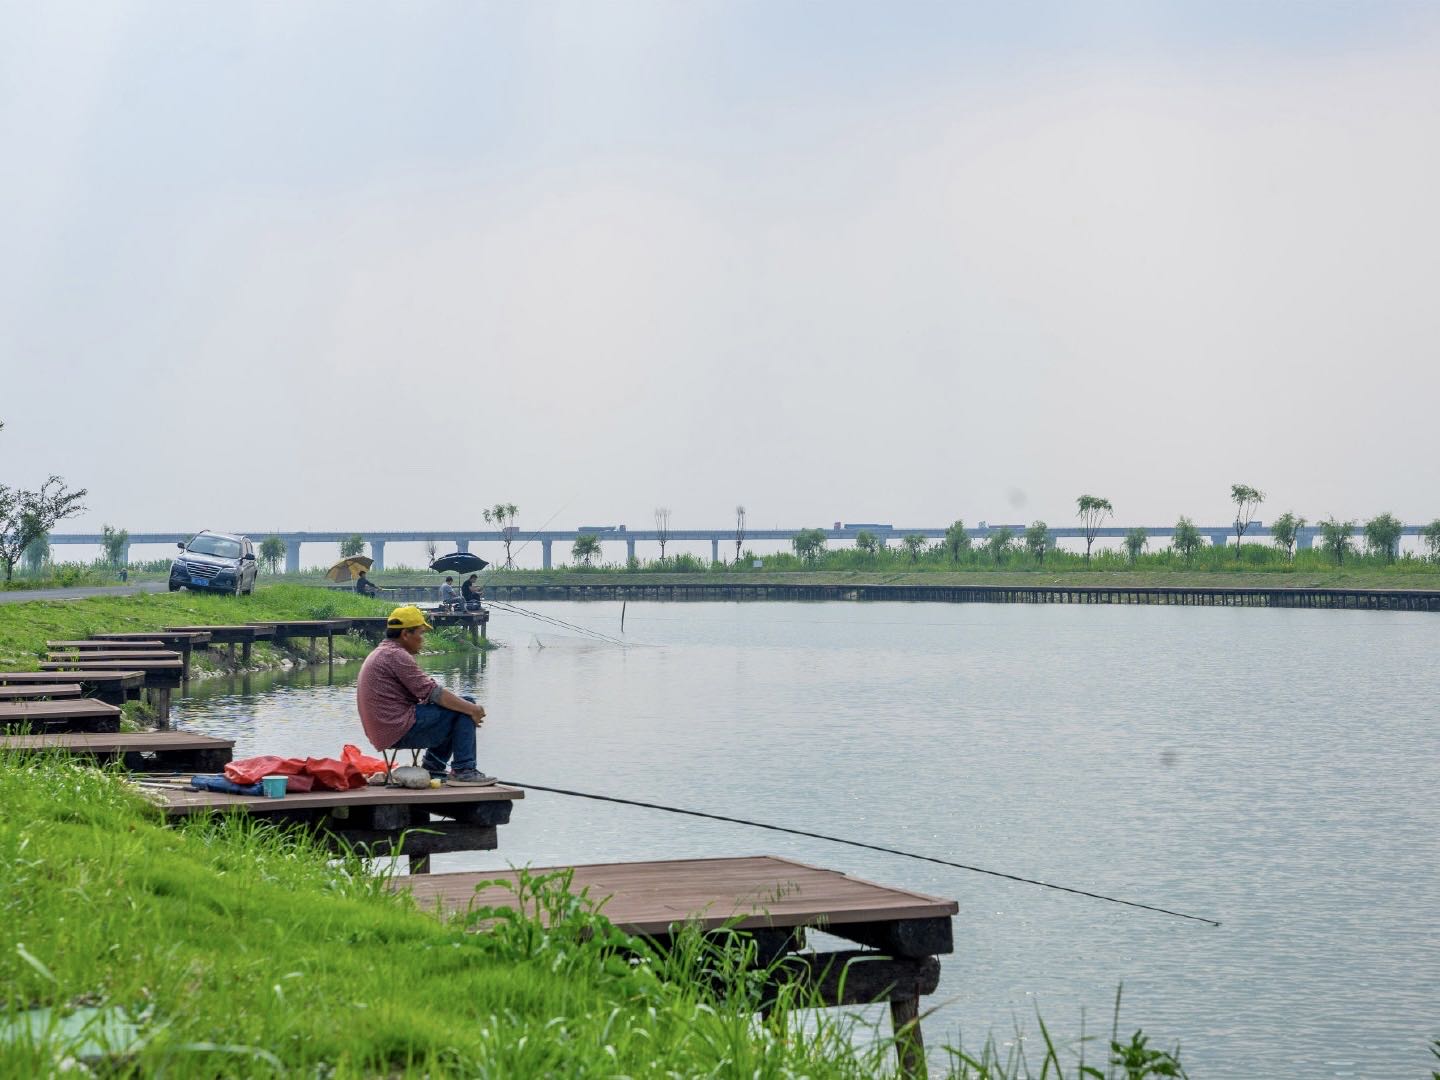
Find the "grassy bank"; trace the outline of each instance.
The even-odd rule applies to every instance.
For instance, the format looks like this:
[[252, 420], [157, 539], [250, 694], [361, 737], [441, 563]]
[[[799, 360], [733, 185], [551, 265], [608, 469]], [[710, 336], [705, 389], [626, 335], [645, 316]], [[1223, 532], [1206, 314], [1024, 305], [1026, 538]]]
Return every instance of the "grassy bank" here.
[[[158, 630], [168, 625], [217, 625], [288, 619], [315, 619], [388, 614], [393, 603], [368, 599], [348, 592], [333, 592], [302, 585], [287, 584], [262, 586], [251, 596], [236, 597], [182, 592], [50, 601], [40, 600], [16, 604], [0, 604], [0, 669], [31, 670], [45, 657], [47, 640], [80, 640], [96, 633]], [[308, 644], [298, 640], [292, 649], [282, 645], [258, 644], [251, 661], [255, 667], [277, 667], [282, 660], [302, 660]], [[357, 636], [336, 637], [336, 656], [354, 659], [366, 656], [373, 644]], [[222, 663], [225, 654], [221, 649], [193, 654], [192, 669], [203, 672]], [[438, 629], [430, 639], [436, 647], [471, 647], [459, 632]]]
[[[106, 1075], [391, 1077], [674, 1076], [861, 1078], [891, 1073], [894, 1056], [885, 1031], [864, 1029], [835, 1013], [803, 1013], [792, 1001], [763, 1023], [755, 1018], [759, 984], [740, 972], [741, 953], [691, 941], [667, 959], [619, 936], [609, 924], [550, 884], [542, 889], [552, 926], [515, 918], [482, 935], [418, 911], [357, 862], [331, 862], [320, 850], [244, 819], [167, 829], [142, 799], [110, 775], [60, 759], [0, 756], [0, 908], [6, 913], [0, 955], [0, 1075], [38, 1076], [110, 1061]], [[951, 1054], [957, 1076], [997, 1078], [1038, 1076], [1046, 1052], [1039, 1039], [1035, 1062], [977, 1066]], [[1131, 1042], [1114, 1053], [1137, 1064], [1117, 1076], [1183, 1075], [1160, 1070], [1170, 1057]], [[1049, 1077], [1080, 1076], [1075, 1051], [1057, 1049]], [[1109, 1056], [1092, 1043], [1090, 1061]]]

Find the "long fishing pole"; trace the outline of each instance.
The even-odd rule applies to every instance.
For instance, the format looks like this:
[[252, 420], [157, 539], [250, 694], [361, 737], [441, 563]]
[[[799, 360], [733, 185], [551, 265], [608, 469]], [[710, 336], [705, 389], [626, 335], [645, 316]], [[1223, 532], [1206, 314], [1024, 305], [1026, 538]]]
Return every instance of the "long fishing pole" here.
[[579, 798], [625, 805], [741, 825], [820, 840], [904, 857], [1117, 904], [1203, 923], [1216, 927], [1222, 924], [1217, 920], [1085, 890], [907, 851], [820, 833], [718, 814], [611, 796], [525, 783], [518, 780], [505, 779], [500, 782], [511, 786]]

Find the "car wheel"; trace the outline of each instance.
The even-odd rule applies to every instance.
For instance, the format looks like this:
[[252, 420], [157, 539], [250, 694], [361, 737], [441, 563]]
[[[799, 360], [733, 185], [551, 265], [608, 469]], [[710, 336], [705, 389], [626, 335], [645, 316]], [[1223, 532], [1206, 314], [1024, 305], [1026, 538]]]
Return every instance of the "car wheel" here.
[[170, 592], [180, 591], [180, 586], [175, 584], [176, 583], [171, 582], [168, 587]]

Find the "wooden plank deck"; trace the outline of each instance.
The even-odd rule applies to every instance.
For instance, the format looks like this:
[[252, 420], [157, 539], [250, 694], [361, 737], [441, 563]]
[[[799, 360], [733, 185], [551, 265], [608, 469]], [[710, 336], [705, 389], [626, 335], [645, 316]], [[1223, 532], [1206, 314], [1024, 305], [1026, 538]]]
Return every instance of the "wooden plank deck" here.
[[141, 672], [143, 685], [146, 689], [173, 690], [181, 686], [184, 680], [185, 671], [184, 662], [172, 653], [170, 658], [138, 657], [118, 660], [104, 659], [101, 653], [100, 657], [84, 656], [71, 660], [48, 661], [37, 665], [42, 671], [63, 673], [84, 681], [79, 672]]
[[82, 670], [18, 672], [0, 672], [0, 686], [31, 687], [79, 683], [83, 689], [94, 691], [101, 701], [117, 706], [130, 698], [137, 696], [145, 681], [145, 672], [129, 668], [122, 670], [97, 670], [88, 666]]
[[188, 648], [195, 650], [205, 650], [211, 641], [211, 633], [203, 631], [172, 631], [125, 632], [103, 633], [92, 635], [93, 640], [121, 642], [143, 640], [158, 640], [171, 647]]
[[166, 644], [158, 640], [139, 640], [119, 641], [88, 639], [86, 640], [54, 641], [46, 641], [47, 648], [52, 650], [75, 651], [92, 651], [105, 652], [139, 650], [154, 651], [167, 649]]
[[51, 662], [63, 662], [81, 666], [87, 663], [98, 662], [110, 663], [123, 660], [138, 660], [147, 663], [157, 660], [172, 660], [180, 662], [183, 666], [184, 662], [181, 653], [160, 648], [151, 649], [112, 648], [96, 651], [85, 651], [73, 649], [54, 649], [48, 653]]
[[317, 791], [287, 794], [284, 799], [272, 799], [262, 796], [244, 796], [179, 789], [164, 792], [163, 808], [169, 816], [182, 816], [198, 812], [240, 809], [255, 813], [277, 813], [305, 809], [391, 805], [422, 806], [442, 814], [449, 805], [524, 799], [524, 792], [520, 789], [499, 784], [486, 787], [458, 787], [444, 786], [438, 789], [411, 789], [373, 785], [347, 791]]
[[233, 757], [233, 741], [191, 732], [166, 731], [130, 733], [69, 733], [17, 735], [0, 737], [0, 749], [19, 750], [40, 750], [57, 749], [107, 760], [121, 757], [126, 768], [136, 771], [159, 768], [179, 770], [186, 769], [203, 772], [219, 772]]
[[58, 683], [49, 685], [25, 686], [0, 686], [0, 702], [24, 699], [38, 700], [47, 699], [79, 698], [83, 692], [79, 683]]
[[[573, 867], [572, 893], [588, 888], [591, 899], [607, 901], [602, 912], [620, 928], [631, 934], [654, 936], [668, 934], [673, 924], [694, 920], [704, 929], [718, 929], [738, 918], [737, 929], [826, 926], [858, 923], [949, 918], [959, 912], [956, 902], [870, 882], [841, 873], [771, 856], [585, 865]], [[495, 884], [476, 892], [479, 882], [518, 878], [518, 871], [437, 874], [418, 881], [396, 880], [396, 887], [409, 888], [421, 906], [455, 913], [471, 906], [513, 906], [513, 892]], [[531, 869], [532, 875], [563, 868]]]
[[271, 640], [274, 636], [274, 624], [235, 624], [233, 625], [199, 626], [174, 626], [164, 628], [168, 632], [205, 633], [210, 635], [210, 642], [218, 644], [248, 643], [260, 640]]
[[31, 729], [42, 728], [57, 728], [70, 731], [118, 732], [120, 715], [119, 707], [89, 698], [80, 698], [75, 700], [12, 701], [0, 703], [0, 727], [23, 725]]
[[[677, 924], [693, 922], [710, 932], [727, 926], [754, 937], [756, 962], [769, 972], [760, 1011], [765, 1012], [785, 984], [800, 984], [825, 1006], [856, 1005], [880, 1001], [889, 1003], [901, 1075], [924, 1078], [926, 1069], [919, 1000], [938, 989], [941, 954], [953, 952], [952, 918], [959, 910], [955, 901], [876, 884], [835, 871], [774, 857], [752, 857], [590, 865], [532, 870], [533, 874], [569, 869], [572, 894], [588, 888], [591, 900], [604, 902], [601, 912], [624, 931], [668, 947]], [[481, 885], [484, 881], [518, 880], [518, 870], [393, 879], [390, 887], [408, 889], [421, 907], [442, 913], [463, 912], [475, 907], [516, 908], [515, 892], [503, 885]], [[860, 945], [860, 950], [803, 952], [806, 928], [816, 928]]]
[[524, 798], [523, 790], [503, 785], [484, 787], [447, 787], [417, 790], [375, 785], [342, 792], [324, 791], [288, 794], [281, 799], [190, 791], [170, 784], [147, 789], [169, 817], [177, 819], [198, 813], [232, 811], [263, 815], [267, 820], [316, 832], [336, 847], [347, 845], [370, 856], [405, 855], [409, 860], [410, 874], [428, 874], [430, 855], [449, 852], [493, 850], [498, 846], [497, 826], [508, 823], [514, 802]]

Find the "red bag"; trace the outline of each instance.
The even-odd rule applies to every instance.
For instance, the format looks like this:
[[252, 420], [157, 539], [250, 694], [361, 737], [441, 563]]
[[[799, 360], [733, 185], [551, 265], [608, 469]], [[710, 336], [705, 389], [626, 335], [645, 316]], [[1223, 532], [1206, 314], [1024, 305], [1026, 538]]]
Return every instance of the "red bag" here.
[[304, 764], [306, 774], [314, 780], [316, 786], [332, 790], [342, 791], [366, 786], [366, 778], [355, 765], [333, 758], [307, 758]]
[[387, 766], [384, 760], [363, 754], [358, 747], [347, 743], [342, 749], [341, 760], [346, 763], [354, 766], [365, 776], [369, 776], [387, 772]]
[[226, 764], [223, 771], [226, 778], [234, 783], [248, 786], [257, 783], [266, 775], [280, 775], [295, 776], [305, 771], [305, 761], [297, 758], [283, 758], [271, 755], [267, 755], [232, 761]]

